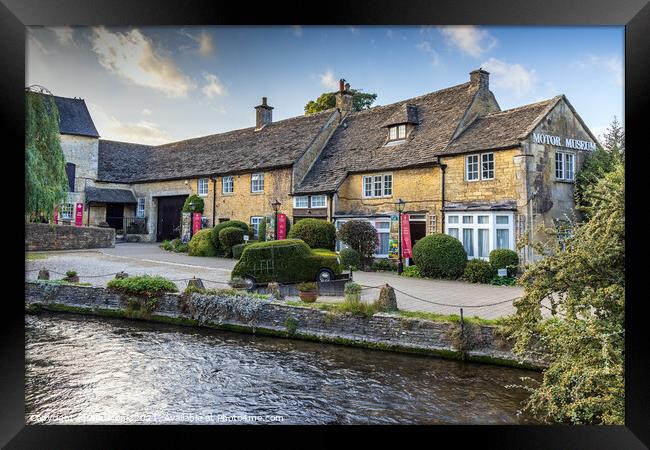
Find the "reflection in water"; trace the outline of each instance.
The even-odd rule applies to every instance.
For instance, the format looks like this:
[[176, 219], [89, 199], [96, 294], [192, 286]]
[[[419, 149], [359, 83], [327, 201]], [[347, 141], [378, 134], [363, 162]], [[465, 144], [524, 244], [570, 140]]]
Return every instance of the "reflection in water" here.
[[363, 349], [139, 322], [68, 315], [26, 315], [26, 405], [27, 423], [223, 423], [271, 422], [316, 424], [333, 423], [504, 424], [531, 423], [531, 419], [516, 413], [526, 395], [521, 389], [505, 389], [508, 384], [521, 384], [519, 376], [539, 377], [535, 372]]

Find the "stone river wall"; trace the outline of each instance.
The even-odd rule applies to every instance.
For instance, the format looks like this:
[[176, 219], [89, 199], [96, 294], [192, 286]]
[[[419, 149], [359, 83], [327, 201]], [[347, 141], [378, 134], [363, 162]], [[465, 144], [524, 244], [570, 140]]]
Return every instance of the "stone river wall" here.
[[[461, 339], [460, 323], [424, 320], [403, 317], [387, 313], [378, 313], [371, 317], [356, 316], [349, 313], [332, 313], [308, 307], [293, 306], [282, 302], [262, 299], [247, 294], [235, 295], [207, 295], [194, 293], [187, 297], [177, 294], [165, 294], [158, 299], [156, 309], [144, 320], [149, 320], [184, 325], [209, 327], [234, 331], [252, 333], [403, 352], [428, 354], [450, 358], [497, 364], [535, 368], [543, 367], [543, 362], [530, 360], [522, 361], [511, 353], [509, 343], [491, 326], [465, 323]], [[84, 313], [120, 317], [129, 317], [127, 306], [129, 299], [125, 296], [100, 287], [90, 287], [25, 281], [25, 297], [26, 309]]]

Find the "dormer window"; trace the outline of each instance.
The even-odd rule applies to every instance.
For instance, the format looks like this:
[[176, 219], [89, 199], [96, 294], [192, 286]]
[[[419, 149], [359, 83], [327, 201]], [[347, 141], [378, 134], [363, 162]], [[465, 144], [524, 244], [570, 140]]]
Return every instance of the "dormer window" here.
[[406, 125], [404, 124], [400, 124], [402, 125], [397, 125], [389, 127], [389, 141], [393, 141], [402, 140], [406, 138]]

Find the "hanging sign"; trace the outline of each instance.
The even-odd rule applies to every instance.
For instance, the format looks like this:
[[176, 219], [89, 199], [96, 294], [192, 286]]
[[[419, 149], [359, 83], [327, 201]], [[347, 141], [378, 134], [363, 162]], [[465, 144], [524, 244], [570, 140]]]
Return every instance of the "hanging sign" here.
[[277, 229], [277, 240], [282, 240], [286, 239], [286, 223], [287, 218], [285, 214], [281, 213], [280, 212], [277, 216], [278, 220]]
[[82, 226], [83, 220], [83, 203], [76, 203], [75, 214], [75, 226]]
[[192, 228], [192, 234], [196, 234], [197, 232], [201, 230], [201, 213], [193, 213]]
[[391, 214], [389, 242], [389, 248], [388, 252], [389, 254], [389, 258], [398, 259], [399, 255], [399, 248], [398, 244], [399, 238], [399, 214]]
[[411, 258], [412, 256], [411, 238], [410, 231], [410, 218], [408, 214], [402, 214], [401, 228], [402, 244], [402, 258]]

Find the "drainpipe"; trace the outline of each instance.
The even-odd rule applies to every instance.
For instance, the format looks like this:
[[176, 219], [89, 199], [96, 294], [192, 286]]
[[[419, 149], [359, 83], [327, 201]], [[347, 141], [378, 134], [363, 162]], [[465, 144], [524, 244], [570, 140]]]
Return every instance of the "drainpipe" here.
[[216, 203], [216, 176], [214, 177], [210, 177], [213, 182], [213, 206], [212, 223], [213, 228], [215, 225]]
[[445, 205], [445, 177], [447, 165], [440, 163], [441, 175], [441, 228], [441, 232], [444, 233], [445, 215], [444, 209]]

